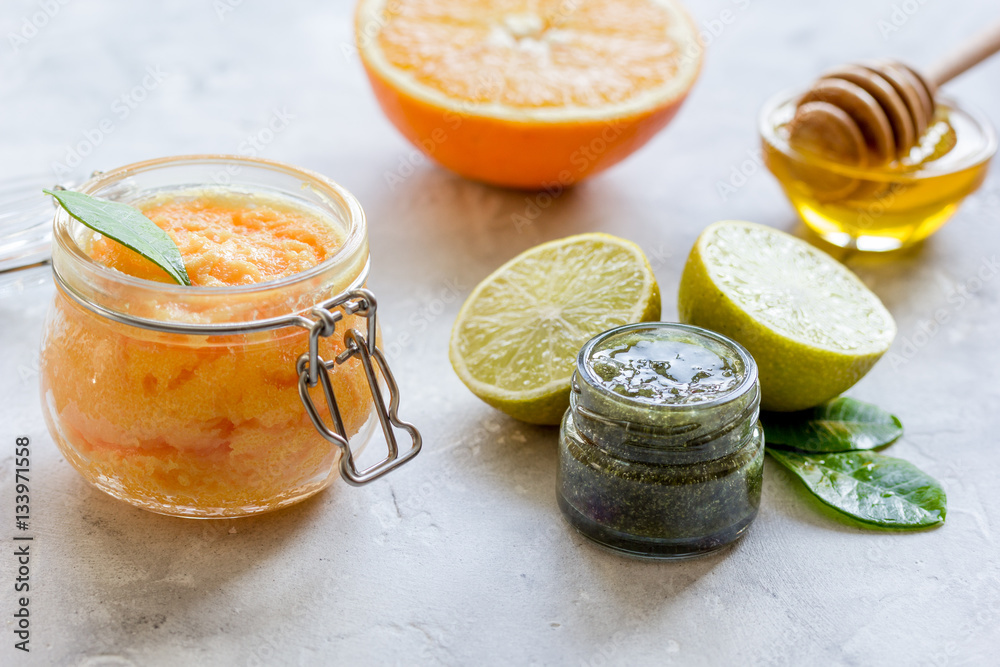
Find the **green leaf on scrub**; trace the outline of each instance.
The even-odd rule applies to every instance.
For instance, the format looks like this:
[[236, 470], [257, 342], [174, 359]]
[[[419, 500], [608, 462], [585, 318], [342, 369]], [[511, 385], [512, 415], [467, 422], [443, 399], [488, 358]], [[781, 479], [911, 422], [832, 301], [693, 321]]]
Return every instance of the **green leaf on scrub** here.
[[138, 253], [166, 271], [178, 284], [187, 286], [191, 285], [179, 248], [169, 235], [138, 210], [125, 204], [101, 199], [85, 194], [67, 190], [52, 191], [42, 190], [55, 198], [71, 216], [86, 226]]

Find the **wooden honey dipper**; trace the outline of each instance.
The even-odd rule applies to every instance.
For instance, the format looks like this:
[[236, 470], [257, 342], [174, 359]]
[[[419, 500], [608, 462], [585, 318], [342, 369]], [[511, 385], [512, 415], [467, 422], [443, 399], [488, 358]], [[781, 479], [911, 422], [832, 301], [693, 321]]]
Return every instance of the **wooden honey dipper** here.
[[922, 75], [914, 69], [897, 61], [887, 60], [838, 67], [823, 74], [798, 103], [795, 114], [788, 127], [790, 145], [797, 150], [816, 154], [840, 163], [861, 168], [880, 166], [907, 155], [920, 140], [936, 114], [936, 89], [1000, 50], [1000, 22], [985, 31]]

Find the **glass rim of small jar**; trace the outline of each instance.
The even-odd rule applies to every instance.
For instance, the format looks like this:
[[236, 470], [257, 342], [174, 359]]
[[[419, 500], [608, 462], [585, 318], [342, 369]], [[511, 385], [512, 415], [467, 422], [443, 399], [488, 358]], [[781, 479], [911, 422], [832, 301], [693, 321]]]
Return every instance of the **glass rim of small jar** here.
[[[221, 297], [246, 296], [294, 287], [336, 269], [338, 264], [344, 264], [347, 270], [352, 259], [366, 243], [367, 227], [364, 212], [357, 198], [342, 186], [322, 174], [268, 159], [222, 154], [193, 154], [157, 158], [129, 164], [106, 172], [98, 172], [74, 190], [86, 194], [93, 194], [110, 185], [136, 175], [164, 167], [202, 166], [217, 165], [223, 168], [234, 164], [276, 171], [301, 181], [303, 188], [308, 187], [343, 210], [346, 233], [343, 243], [332, 256], [307, 269], [282, 278], [244, 285], [222, 286], [190, 286], [154, 281], [126, 274], [97, 262], [82, 249], [72, 233], [86, 227], [58, 205], [53, 223], [53, 242], [63, 252], [53, 259], [53, 268], [58, 273], [58, 263], [65, 258], [71, 265], [70, 270], [134, 289], [154, 292], [159, 297]], [[228, 188], [231, 184], [217, 183], [182, 183], [175, 187], [211, 187]], [[359, 278], [352, 283], [363, 284], [368, 272], [368, 260], [358, 272]]]
[[789, 88], [774, 94], [764, 103], [758, 116], [758, 130], [761, 138], [769, 145], [777, 149], [788, 158], [814, 168], [822, 168], [842, 176], [873, 181], [898, 182], [908, 182], [949, 175], [980, 166], [993, 158], [997, 151], [998, 141], [996, 130], [985, 115], [975, 107], [964, 103], [960, 104], [953, 98], [938, 94], [935, 99], [942, 106], [963, 113], [974, 123], [984, 139], [978, 151], [965, 159], [945, 169], [926, 167], [915, 169], [886, 169], [885, 165], [875, 168], [859, 168], [835, 162], [813, 154], [804, 154], [794, 149], [777, 132], [778, 126], [774, 121], [773, 116], [799, 100], [808, 91], [798, 88]]
[[[661, 412], [687, 412], [718, 407], [740, 400], [756, 383], [759, 373], [756, 362], [746, 348], [736, 341], [714, 331], [693, 325], [658, 321], [627, 324], [607, 330], [591, 338], [581, 349], [578, 355], [576, 372], [583, 378], [589, 389], [596, 391], [602, 396], [629, 407]], [[639, 401], [617, 393], [606, 387], [587, 362], [597, 346], [612, 337], [643, 329], [673, 329], [708, 338], [725, 347], [730, 348], [739, 356], [744, 369], [743, 376], [738, 384], [713, 399], [684, 404], [674, 404]]]

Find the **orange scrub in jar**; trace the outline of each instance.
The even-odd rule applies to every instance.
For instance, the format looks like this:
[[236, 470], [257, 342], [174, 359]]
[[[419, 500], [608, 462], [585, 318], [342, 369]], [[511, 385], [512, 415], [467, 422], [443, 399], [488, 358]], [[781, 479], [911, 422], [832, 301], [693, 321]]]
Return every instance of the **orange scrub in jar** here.
[[[319, 435], [299, 399], [296, 359], [308, 349], [308, 331], [295, 327], [230, 335], [192, 335], [143, 329], [100, 316], [68, 296], [58, 289], [42, 339], [42, 405], [51, 432], [67, 460], [91, 482], [114, 496], [153, 511], [188, 516], [236, 516], [270, 510], [302, 499], [326, 487], [337, 474], [340, 448]], [[339, 256], [349, 232], [334, 216], [277, 195], [230, 188], [206, 187], [165, 190], [130, 201], [177, 242], [193, 286], [163, 285], [171, 280], [163, 270], [115, 241], [77, 229], [76, 261], [93, 262], [86, 270], [101, 273], [99, 286], [74, 279], [72, 263], [54, 252], [55, 272], [78, 293], [112, 301], [110, 309], [141, 318], [209, 325], [300, 313], [345, 287], [329, 290], [330, 282], [364, 282], [363, 270], [349, 271], [331, 281], [321, 268]], [[372, 398], [360, 360], [353, 358], [333, 368], [331, 379], [347, 435], [352, 436], [365, 428], [372, 413]], [[320, 356], [330, 361], [344, 351], [343, 326], [366, 330], [364, 318], [349, 314], [337, 327], [338, 335], [319, 338]], [[316, 406], [324, 406], [321, 391], [312, 390]]]

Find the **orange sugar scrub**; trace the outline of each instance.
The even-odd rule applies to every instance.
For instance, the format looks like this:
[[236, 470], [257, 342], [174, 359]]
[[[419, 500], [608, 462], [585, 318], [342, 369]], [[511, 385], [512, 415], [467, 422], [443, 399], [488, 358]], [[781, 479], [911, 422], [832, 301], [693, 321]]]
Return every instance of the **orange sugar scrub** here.
[[[312, 267], [333, 255], [342, 244], [342, 232], [314, 212], [270, 198], [226, 191], [216, 188], [200, 188], [180, 193], [162, 194], [137, 203], [136, 207], [169, 234], [180, 250], [193, 286], [247, 285], [282, 278]], [[91, 257], [102, 264], [133, 276], [161, 282], [172, 282], [167, 273], [137, 253], [112, 240], [101, 238], [94, 241], [90, 249]]]
[[[59, 289], [43, 335], [41, 381], [44, 412], [51, 432], [67, 460], [95, 485], [114, 496], [153, 511], [190, 516], [235, 516], [269, 510], [297, 501], [326, 487], [335, 478], [341, 450], [319, 435], [299, 400], [296, 359], [308, 349], [308, 331], [297, 327], [230, 335], [195, 335], [153, 331], [113, 321], [82, 306]], [[281, 197], [216, 188], [166, 191], [132, 203], [172, 237], [180, 249], [193, 287], [163, 286], [163, 298], [129, 299], [130, 281], [112, 285], [121, 291], [121, 307], [142, 318], [176, 311], [199, 323], [229, 322], [236, 311], [263, 317], [300, 313], [336, 293], [321, 272], [314, 281], [285, 294], [280, 284], [335, 257], [344, 244], [346, 231], [332, 216]], [[357, 357], [332, 369], [331, 379], [347, 434], [355, 435], [369, 422], [373, 407], [364, 371]], [[80, 248], [93, 262], [145, 281], [171, 282], [164, 271], [128, 248], [95, 233], [83, 234]], [[353, 314], [337, 325], [337, 335], [319, 338], [320, 356], [330, 361], [344, 351], [343, 326], [365, 330], [365, 319]], [[326, 422], [330, 417], [320, 390], [310, 391]], [[258, 293], [247, 287], [270, 281], [277, 287]]]

